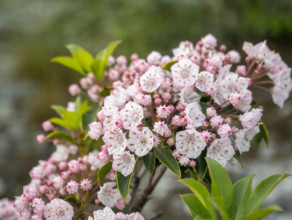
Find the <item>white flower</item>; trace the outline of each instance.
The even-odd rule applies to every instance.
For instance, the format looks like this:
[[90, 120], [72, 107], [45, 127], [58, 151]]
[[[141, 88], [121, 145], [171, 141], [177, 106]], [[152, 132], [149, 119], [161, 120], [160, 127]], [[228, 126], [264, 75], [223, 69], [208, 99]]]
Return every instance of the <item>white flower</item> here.
[[257, 126], [251, 129], [249, 129], [239, 130], [235, 135], [236, 139], [235, 140], [235, 146], [239, 151], [240, 153], [249, 151], [250, 145], [250, 143], [254, 136], [258, 133], [259, 133], [259, 127]]
[[158, 65], [162, 56], [161, 55], [160, 53], [156, 51], [152, 51], [147, 57], [147, 62], [152, 65]]
[[144, 156], [153, 148], [154, 144], [154, 139], [153, 141], [154, 136], [150, 129], [147, 127], [143, 127], [141, 131], [137, 130], [131, 130], [129, 134], [128, 144], [127, 148], [136, 154], [136, 155], [140, 157]]
[[97, 193], [98, 197], [98, 198], [102, 204], [106, 205], [104, 206], [114, 207], [114, 206], [116, 203], [121, 197], [119, 192], [118, 189], [114, 189], [114, 188], [116, 185], [116, 183], [114, 182], [106, 182], [108, 183], [104, 183], [103, 186], [100, 187], [100, 191]]
[[181, 43], [180, 41], [179, 47], [172, 50], [174, 55], [174, 58], [176, 58], [180, 56], [183, 56], [188, 57], [192, 55], [194, 54], [192, 53], [196, 53], [195, 52], [193, 48], [193, 44], [191, 42], [187, 41], [182, 41]]
[[88, 218], [88, 220], [92, 219], [95, 220], [115, 220], [115, 214], [110, 207], [106, 206], [108, 207], [106, 207], [102, 210], [98, 210], [93, 212], [93, 218], [91, 217]]
[[44, 215], [46, 219], [47, 220], [72, 220], [72, 218], [74, 214], [73, 207], [67, 202], [61, 199], [58, 199], [56, 198], [52, 200], [47, 204], [46, 205], [44, 209]]
[[161, 68], [155, 66], [151, 66], [146, 72], [146, 73], [141, 76], [140, 81], [141, 87], [144, 92], [150, 93], [156, 91], [159, 87], [162, 81], [161, 76], [163, 73]]
[[120, 111], [120, 116], [123, 123], [124, 128], [128, 130], [135, 129], [137, 126], [141, 124], [141, 121], [144, 117], [143, 109], [141, 105], [137, 104], [134, 102], [128, 102], [125, 107], [125, 108]]
[[198, 66], [188, 59], [181, 59], [178, 63], [174, 64], [171, 68], [171, 74], [172, 72], [174, 86], [176, 86], [182, 88], [188, 85], [189, 86], [190, 86], [194, 85], [197, 80], [198, 75], [199, 71], [199, 66]]
[[228, 160], [229, 160], [234, 156], [235, 152], [232, 145], [231, 146], [231, 142], [229, 138], [220, 138], [222, 139], [217, 139], [213, 142], [212, 143], [207, 150], [207, 157], [215, 160], [218, 162], [223, 166], [225, 166]]
[[166, 123], [165, 125], [165, 122], [161, 121], [160, 121], [159, 122], [155, 122], [153, 131], [161, 135], [162, 136], [164, 136], [166, 133], [170, 131]]
[[248, 129], [254, 128], [258, 123], [262, 116], [262, 109], [255, 109], [255, 108], [250, 111], [245, 113], [244, 114], [239, 116], [239, 120], [241, 123], [243, 127], [243, 128]]
[[164, 106], [166, 105], [162, 105], [158, 107], [157, 108], [157, 116], [161, 118], [167, 118], [168, 116], [171, 112], [168, 107]]
[[180, 103], [183, 104], [187, 104], [195, 102], [199, 102], [201, 97], [198, 93], [195, 92], [193, 86], [186, 86], [182, 89], [181, 90], [179, 94], [180, 98]]
[[51, 157], [53, 161], [54, 160], [56, 162], [60, 162], [65, 161], [67, 160], [69, 155], [68, 150], [68, 148], [64, 145], [57, 145], [56, 148], [56, 152], [53, 153]]
[[187, 155], [190, 158], [194, 158], [194, 159], [198, 157], [204, 149], [206, 147], [206, 143], [203, 137], [200, 133], [195, 130], [186, 130], [178, 132], [177, 131], [176, 138], [176, 148], [179, 153]]
[[224, 124], [220, 126], [218, 130], [218, 133], [221, 138], [226, 138], [230, 136], [231, 134], [231, 129], [229, 125], [228, 124]]
[[217, 40], [212, 34], [208, 34], [201, 39], [202, 42], [204, 47], [209, 48], [215, 48], [217, 44]]
[[125, 151], [126, 152], [117, 153], [113, 155], [113, 162], [112, 167], [115, 171], [119, 171], [120, 172], [125, 176], [127, 176], [131, 174], [134, 168], [135, 164], [135, 158], [133, 154], [132, 156], [129, 152]]
[[128, 219], [126, 220], [144, 220], [144, 218], [140, 213], [136, 212], [137, 213], [132, 213], [126, 216], [128, 216]]
[[102, 126], [100, 122], [93, 122], [88, 125], [90, 130], [89, 130], [88, 134], [91, 139], [93, 139], [98, 140], [101, 134], [102, 130]]
[[212, 88], [214, 81], [214, 76], [213, 74], [206, 71], [204, 71], [199, 73], [197, 81], [195, 86], [200, 90], [203, 92], [207, 92]]
[[127, 144], [127, 140], [124, 134], [121, 129], [115, 126], [113, 126], [110, 130], [106, 132], [102, 138], [104, 142], [108, 147], [108, 153], [111, 154], [117, 153], [125, 150]]
[[206, 118], [201, 109], [200, 105], [198, 103], [194, 102], [195, 103], [188, 104], [185, 110], [187, 121], [188, 119], [188, 123], [192, 124], [193, 126], [197, 127], [201, 126], [203, 122], [204, 122]]
[[97, 156], [99, 152], [96, 150], [93, 151], [88, 154], [88, 158], [87, 162], [91, 165], [91, 170], [96, 170], [102, 167], [103, 165], [102, 161], [100, 161], [97, 157]]

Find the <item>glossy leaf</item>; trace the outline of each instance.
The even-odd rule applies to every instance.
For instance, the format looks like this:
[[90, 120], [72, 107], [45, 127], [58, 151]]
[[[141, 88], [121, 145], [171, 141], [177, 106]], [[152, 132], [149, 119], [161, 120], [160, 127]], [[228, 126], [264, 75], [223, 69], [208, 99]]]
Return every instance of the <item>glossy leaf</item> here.
[[239, 220], [243, 218], [245, 213], [244, 212], [247, 205], [247, 204], [251, 190], [252, 180], [254, 175], [249, 175], [251, 176], [247, 176], [239, 180], [233, 185], [234, 193], [234, 198], [232, 207], [232, 211], [231, 215], [232, 219]]
[[79, 64], [74, 58], [65, 56], [58, 56], [60, 57], [56, 57], [51, 60], [51, 62], [59, 63], [60, 64], [67, 67], [72, 69], [82, 74], [82, 75], [86, 75], [86, 74]]
[[184, 195], [180, 195], [181, 198], [186, 205], [190, 211], [192, 215], [192, 217], [198, 217], [209, 218], [211, 217], [209, 211], [205, 208], [201, 202], [195, 195], [191, 194], [186, 194]]
[[228, 214], [233, 202], [233, 188], [231, 180], [227, 172], [224, 167], [223, 167], [216, 161], [212, 159], [208, 158], [206, 158], [212, 181], [212, 186], [211, 184], [212, 190], [212, 195], [214, 198], [218, 198], [222, 197], [222, 200], [223, 204], [217, 204], [221, 202], [221, 200], [216, 200], [216, 205], [225, 209]]
[[224, 199], [221, 197], [214, 197], [209, 200], [216, 206], [219, 211], [221, 215], [222, 220], [230, 220], [230, 218], [228, 214], [228, 210], [225, 207], [224, 203]]
[[101, 187], [103, 185], [103, 181], [106, 175], [111, 171], [112, 167], [112, 162], [109, 161], [103, 165], [98, 171], [97, 176], [98, 183]]
[[143, 157], [142, 158], [144, 164], [147, 170], [151, 173], [153, 173], [155, 166], [155, 159], [156, 159], [154, 154], [153, 153], [149, 153]]
[[284, 179], [288, 176], [290, 175], [286, 174], [277, 174], [269, 177], [264, 180], [257, 185], [248, 202], [248, 205], [245, 213], [248, 214], [259, 209], [263, 203], [266, 198], [275, 187]]
[[126, 200], [128, 196], [130, 186], [132, 177], [133, 176], [134, 168], [133, 171], [130, 175], [129, 174], [126, 178], [124, 175], [117, 171], [116, 173], [116, 177], [118, 189], [123, 199]]
[[65, 133], [61, 131], [57, 131], [53, 132], [47, 135], [46, 137], [48, 138], [57, 139], [61, 139], [66, 140], [74, 144], [76, 144], [76, 142], [70, 135]]
[[66, 46], [66, 47], [70, 52], [72, 55], [77, 52], [81, 50], [85, 50], [85, 49], [78, 45], [74, 44], [69, 44], [67, 45]]
[[96, 55], [96, 59], [100, 59], [104, 61], [105, 62], [107, 62], [105, 63], [106, 65], [110, 55], [112, 55], [112, 54], [116, 48], [121, 42], [119, 39], [118, 41], [114, 41], [108, 44], [108, 46]]
[[244, 217], [242, 220], [260, 220], [262, 219], [273, 212], [278, 211], [282, 211], [282, 210], [279, 206], [275, 205], [271, 205], [273, 206], [268, 206], [268, 207], [263, 209], [257, 210]]
[[53, 123], [61, 126], [68, 129], [73, 130], [77, 130], [79, 127], [81, 119], [78, 113], [74, 112], [68, 112], [68, 111], [63, 114], [62, 118], [51, 118], [49, 121]]
[[93, 61], [94, 63], [94, 60], [91, 54], [88, 52], [84, 50], [79, 50], [79, 51], [73, 54], [73, 58], [78, 61], [79, 65], [81, 66], [85, 73], [91, 72], [92, 71], [91, 69], [91, 65]]
[[159, 147], [154, 148], [154, 154], [159, 160], [162, 163], [171, 171], [177, 176], [180, 178], [181, 176], [181, 171], [179, 166], [177, 160], [173, 157], [172, 152], [168, 147], [166, 148], [162, 148], [161, 146], [157, 146]]
[[56, 111], [58, 115], [62, 117], [65, 113], [67, 110], [64, 106], [58, 105], [53, 105], [50, 107]]
[[208, 210], [209, 216], [211, 216], [214, 218], [216, 217], [216, 213], [214, 208], [213, 207], [212, 203], [209, 202], [210, 196], [210, 194], [206, 187], [201, 183], [195, 180], [190, 178], [185, 178], [187, 179], [182, 179], [178, 181], [180, 182], [187, 186], [194, 194], [200, 202], [204, 207], [204, 208]]
[[91, 68], [97, 79], [98, 80], [102, 80], [104, 76], [104, 74], [105, 68], [103, 60], [99, 59], [98, 59], [94, 61], [93, 61], [91, 65]]
[[172, 64], [173, 65], [178, 61], [171, 61], [167, 63], [161, 68], [165, 70], [171, 71]]
[[265, 142], [267, 147], [269, 146], [269, 134], [267, 129], [264, 123], [262, 122], [264, 121], [260, 121], [259, 125], [260, 131], [260, 133]]

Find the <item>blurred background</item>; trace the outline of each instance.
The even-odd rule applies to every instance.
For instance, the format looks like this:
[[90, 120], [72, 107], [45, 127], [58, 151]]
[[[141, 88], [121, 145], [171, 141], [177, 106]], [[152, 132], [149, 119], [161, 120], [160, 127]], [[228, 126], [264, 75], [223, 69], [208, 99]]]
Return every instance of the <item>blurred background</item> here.
[[[164, 54], [171, 54], [171, 49], [177, 47], [180, 41], [185, 40], [196, 42], [207, 33], [211, 33], [217, 37], [219, 44], [224, 43], [228, 49], [235, 49], [241, 51], [243, 40], [256, 43], [267, 39], [269, 47], [279, 52], [286, 63], [292, 67], [292, 0], [150, 0], [109, 0], [105, 1], [87, 0], [29, 0], [0, 0], [0, 198], [7, 197], [11, 199], [22, 193], [22, 185], [29, 182], [29, 170], [41, 159], [46, 159], [54, 149], [51, 145], [40, 145], [35, 140], [35, 136], [42, 131], [40, 123], [55, 114], [50, 108], [51, 104], [65, 104], [70, 98], [66, 88], [72, 83], [77, 82], [79, 75], [57, 64], [50, 63], [50, 59], [56, 56], [69, 54], [64, 46], [69, 43], [75, 43], [81, 45], [94, 54], [107, 45], [110, 41], [119, 39], [124, 42], [118, 47], [116, 54], [125, 54], [128, 58], [133, 51], [144, 57], [154, 49]], [[243, 155], [244, 170], [239, 165], [228, 168], [234, 179], [253, 173], [257, 174], [256, 181], [275, 173], [292, 172], [292, 98], [288, 100], [282, 110], [273, 104], [269, 95], [264, 93], [256, 93], [257, 98], [265, 109], [264, 120], [270, 132], [271, 143], [269, 149], [262, 145]], [[143, 213], [149, 220], [158, 210], [166, 213], [159, 219], [191, 219], [177, 194], [188, 190], [176, 185], [176, 179], [169, 173], [154, 193], [158, 203], [152, 200], [147, 204]], [[270, 219], [292, 219], [292, 177], [281, 184], [269, 198], [266, 204], [277, 203], [284, 208], [285, 212], [274, 215]], [[163, 208], [156, 204], [163, 204]]]

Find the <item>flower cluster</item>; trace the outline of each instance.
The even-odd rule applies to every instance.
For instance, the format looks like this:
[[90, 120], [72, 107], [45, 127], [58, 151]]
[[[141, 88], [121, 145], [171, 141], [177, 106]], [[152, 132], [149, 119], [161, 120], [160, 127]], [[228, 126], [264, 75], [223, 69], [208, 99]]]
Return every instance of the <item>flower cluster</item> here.
[[[45, 132], [52, 132], [47, 136], [42, 134], [37, 137], [38, 142], [52, 141], [57, 149], [47, 161], [40, 161], [38, 165], [31, 170], [30, 175], [32, 180], [23, 190], [23, 194], [15, 199], [14, 206], [22, 219], [71, 219], [73, 215], [86, 216], [95, 220], [144, 219], [138, 212], [126, 215], [121, 212], [115, 214], [111, 208], [124, 209], [130, 198], [125, 201], [118, 190], [116, 179], [119, 173], [126, 178], [132, 174], [138, 160], [153, 152], [155, 148], [168, 148], [180, 166], [192, 170], [198, 165], [198, 158], [212, 158], [224, 166], [229, 162], [234, 163], [240, 154], [249, 150], [252, 140], [260, 131], [261, 119], [264, 107], [254, 105], [252, 87], [271, 92], [274, 103], [282, 107], [292, 88], [291, 71], [278, 54], [269, 50], [265, 42], [255, 45], [245, 42], [242, 48], [247, 54], [242, 65], [240, 54], [233, 50], [227, 51], [226, 45], [217, 46], [217, 39], [209, 33], [194, 45], [188, 41], [181, 42], [177, 48], [173, 49], [173, 56], [163, 56], [157, 51], [151, 52], [146, 59], [139, 58], [138, 54], [133, 54], [128, 62], [125, 56], [114, 57], [110, 56], [107, 62], [108, 68], [105, 74], [104, 82], [111, 82], [107, 89], [101, 87], [100, 82], [92, 72], [80, 79], [80, 85], [74, 84], [69, 87], [71, 96], [84, 95], [90, 100], [90, 105], [85, 101], [83, 106], [80, 101], [68, 103], [67, 108], [58, 107], [57, 111], [61, 118], [54, 118], [41, 124]], [[99, 108], [88, 123], [82, 115], [97, 103]], [[71, 134], [65, 133], [54, 124], [65, 127]], [[105, 209], [94, 211], [99, 205]], [[105, 95], [104, 91], [111, 92]]]

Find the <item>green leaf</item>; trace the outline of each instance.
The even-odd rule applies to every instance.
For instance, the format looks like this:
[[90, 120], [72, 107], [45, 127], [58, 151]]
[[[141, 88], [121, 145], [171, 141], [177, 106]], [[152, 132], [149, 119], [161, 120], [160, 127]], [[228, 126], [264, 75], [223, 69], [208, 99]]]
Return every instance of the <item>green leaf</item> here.
[[68, 112], [68, 111], [63, 114], [62, 118], [57, 118], [57, 117], [49, 119], [49, 121], [53, 123], [61, 126], [68, 129], [73, 130], [77, 130], [79, 127], [81, 120], [81, 119], [78, 113], [74, 112]]
[[153, 173], [155, 166], [155, 155], [153, 153], [149, 153], [143, 157], [142, 158], [144, 164], [147, 170], [151, 173]]
[[205, 159], [206, 154], [207, 150], [205, 149], [201, 154], [196, 160], [197, 160], [197, 164], [198, 164], [195, 168], [199, 179], [202, 181], [204, 180], [205, 182], [205, 178], [207, 173], [207, 163]]
[[211, 216], [214, 218], [216, 218], [216, 212], [213, 206], [209, 201], [210, 197], [210, 194], [206, 187], [201, 183], [195, 180], [190, 178], [185, 178], [187, 179], [182, 179], [178, 181], [180, 182], [187, 186], [194, 194], [203, 206], [204, 208], [208, 210], [209, 216], [209, 217]]
[[217, 161], [213, 160], [214, 159], [206, 158], [212, 181], [212, 186], [211, 184], [212, 190], [212, 195], [214, 198], [218, 198], [222, 197], [223, 204], [217, 204], [221, 202], [221, 200], [216, 200], [216, 204], [219, 209], [219, 206], [225, 209], [228, 214], [230, 210], [233, 202], [233, 188], [231, 180], [229, 176], [224, 167], [220, 165]]
[[119, 39], [118, 41], [114, 41], [108, 44], [108, 46], [96, 55], [96, 59], [100, 59], [104, 61], [106, 65], [110, 55], [112, 55], [112, 54], [116, 48], [121, 42]]
[[54, 132], [53, 132], [47, 135], [46, 137], [49, 138], [56, 139], [54, 138], [58, 139], [61, 139], [66, 140], [74, 144], [76, 144], [76, 141], [69, 135], [61, 131], [56, 131]]
[[124, 175], [117, 171], [116, 173], [116, 177], [118, 189], [123, 199], [125, 200], [127, 199], [130, 186], [131, 181], [133, 174], [134, 170], [133, 168], [133, 172], [129, 175], [126, 178]]
[[73, 54], [73, 58], [78, 61], [79, 64], [85, 72], [86, 73], [93, 71], [91, 69], [91, 65], [94, 61], [94, 60], [91, 54], [88, 52], [84, 50], [79, 50], [79, 51]]
[[112, 162], [109, 161], [103, 165], [98, 171], [97, 176], [98, 183], [101, 187], [103, 185], [103, 181], [105, 177], [110, 171], [112, 168]]
[[265, 125], [262, 120], [259, 122], [260, 133], [265, 142], [267, 147], [269, 146], [269, 134], [267, 129]]
[[79, 64], [74, 58], [65, 56], [58, 56], [60, 57], [56, 57], [52, 59], [51, 58], [51, 62], [53, 62], [58, 63], [74, 70], [82, 74], [82, 75], [86, 75], [86, 74]]
[[67, 45], [66, 46], [66, 47], [70, 52], [72, 55], [77, 52], [81, 50], [85, 50], [85, 49], [78, 45], [74, 44], [69, 44]]
[[89, 128], [88, 126], [91, 122], [95, 121], [96, 117], [96, 113], [98, 112], [99, 106], [97, 103], [93, 103], [95, 104], [91, 104], [91, 108], [90, 111], [86, 112], [87, 113], [83, 114], [82, 119], [83, 127], [86, 134]]
[[104, 62], [104, 61], [100, 59], [96, 59], [98, 60], [93, 61], [91, 65], [91, 68], [97, 79], [98, 80], [102, 80], [104, 76], [105, 67]]
[[66, 111], [67, 113], [67, 109], [64, 107], [60, 105], [53, 105], [50, 107], [56, 111], [58, 115], [62, 117], [65, 113]]
[[159, 147], [154, 148], [154, 154], [160, 161], [162, 163], [171, 171], [177, 176], [180, 178], [181, 176], [181, 171], [177, 161], [173, 156], [171, 150], [170, 151], [169, 147], [165, 148], [162, 148], [161, 146], [157, 146]]
[[192, 217], [196, 217], [209, 218], [210, 216], [209, 212], [208, 211], [203, 205], [200, 201], [195, 195], [191, 194], [186, 194], [184, 195], [180, 195], [181, 198], [188, 208], [190, 210]]
[[90, 111], [90, 106], [89, 108], [88, 100], [85, 100], [79, 107], [77, 110], [77, 113], [81, 116]]
[[164, 70], [172, 71], [171, 70], [172, 65], [173, 65], [178, 61], [171, 61], [167, 63], [161, 68]]
[[245, 213], [248, 214], [259, 209], [266, 198], [275, 187], [284, 179], [288, 176], [291, 176], [288, 174], [277, 174], [269, 177], [264, 180], [257, 185], [248, 202], [248, 205]]
[[247, 176], [237, 181], [233, 186], [234, 192], [234, 196], [232, 209], [232, 213], [231, 218], [237, 220], [239, 220], [243, 218], [244, 216], [244, 212], [247, 205], [247, 204], [251, 190], [252, 180], [254, 176], [255, 175], [249, 175], [251, 176]]
[[270, 206], [266, 207], [268, 208], [257, 210], [244, 217], [242, 220], [260, 220], [262, 219], [273, 212], [278, 211], [282, 211], [282, 210], [279, 206], [275, 205]]
[[224, 203], [224, 201], [222, 197], [214, 197], [210, 199], [210, 200], [218, 209], [221, 215], [222, 219], [223, 220], [230, 220], [230, 217], [228, 215], [228, 210], [226, 210]]

